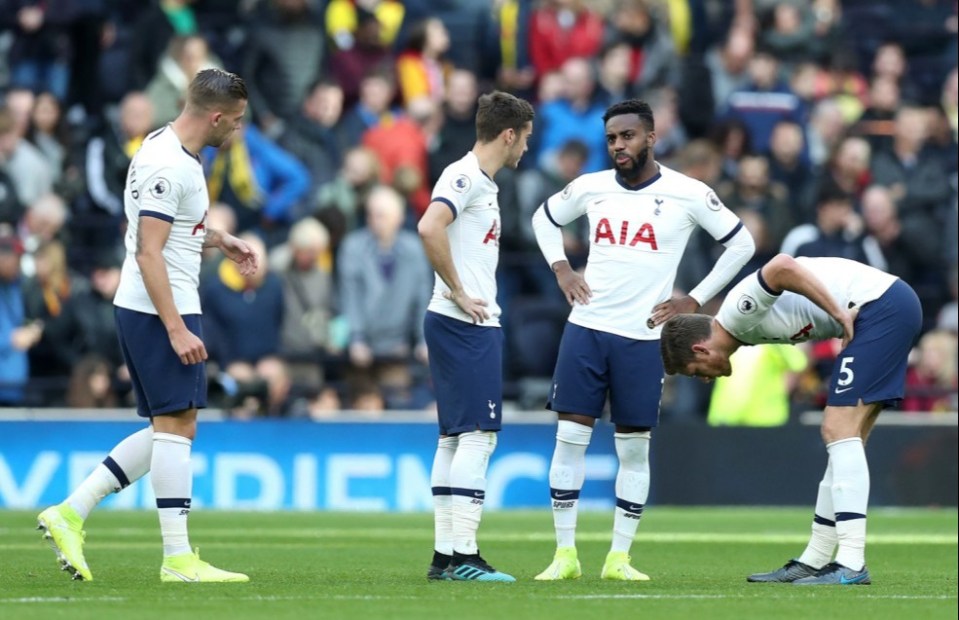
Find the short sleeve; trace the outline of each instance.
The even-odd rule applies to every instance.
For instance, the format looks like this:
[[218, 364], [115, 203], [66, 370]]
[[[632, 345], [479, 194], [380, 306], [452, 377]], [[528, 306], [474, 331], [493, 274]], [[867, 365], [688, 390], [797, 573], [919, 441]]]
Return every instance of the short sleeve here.
[[181, 200], [181, 189], [172, 169], [168, 168], [150, 169], [139, 168], [131, 181], [131, 195], [138, 206], [140, 216], [151, 216], [171, 222], [176, 218]]
[[735, 235], [743, 225], [739, 218], [723, 204], [714, 191], [704, 184], [700, 184], [699, 197], [691, 196], [691, 213], [697, 224], [705, 230], [720, 243], [725, 243]]
[[471, 202], [471, 198], [480, 183], [461, 170], [448, 167], [442, 174], [434, 186], [430, 202], [440, 202], [446, 204], [453, 212], [454, 218], [459, 216]]
[[563, 190], [552, 195], [544, 204], [545, 213], [552, 223], [557, 226], [564, 226], [585, 214], [587, 205], [585, 189], [586, 185], [581, 179], [577, 179], [565, 186]]
[[715, 319], [734, 337], [741, 337], [745, 335], [762, 322], [769, 310], [780, 297], [782, 293], [775, 293], [762, 281], [761, 270], [757, 270], [734, 286], [727, 295]]

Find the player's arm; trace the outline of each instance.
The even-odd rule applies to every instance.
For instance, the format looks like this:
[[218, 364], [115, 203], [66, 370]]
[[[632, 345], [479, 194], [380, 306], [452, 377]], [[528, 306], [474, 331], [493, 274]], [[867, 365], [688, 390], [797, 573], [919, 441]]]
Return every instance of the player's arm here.
[[555, 273], [558, 284], [571, 306], [575, 301], [587, 305], [591, 296], [591, 291], [583, 276], [572, 269], [565, 254], [561, 225], [554, 220], [549, 210], [548, 201], [537, 209], [532, 217], [532, 228], [538, 245], [551, 269]]
[[663, 323], [676, 314], [694, 312], [711, 299], [739, 273], [755, 252], [755, 244], [751, 235], [745, 228], [739, 218], [723, 205], [711, 191], [706, 194], [705, 205], [696, 205], [692, 212], [698, 224], [710, 233], [725, 249], [709, 272], [697, 286], [686, 296], [665, 301], [655, 306], [646, 325], [651, 328]]
[[447, 227], [455, 220], [452, 208], [444, 202], [433, 200], [419, 222], [417, 227], [426, 255], [434, 270], [448, 287], [447, 298], [454, 302], [467, 314], [471, 317], [474, 323], [481, 323], [488, 319], [489, 315], [485, 308], [487, 302], [482, 299], [470, 297], [465, 290], [454, 265], [447, 232]]
[[779, 254], [763, 266], [759, 273], [760, 284], [775, 294], [785, 291], [789, 291], [804, 296], [818, 306], [841, 325], [844, 333], [842, 347], [846, 347], [854, 334], [853, 324], [856, 312], [841, 308], [823, 283], [808, 269], [787, 254]]
[[204, 344], [198, 336], [189, 331], [175, 305], [163, 251], [171, 231], [173, 220], [143, 214], [138, 220], [135, 258], [139, 267], [146, 290], [167, 331], [171, 344], [183, 364], [193, 364], [201, 362], [208, 357]]
[[203, 248], [218, 248], [228, 258], [237, 264], [242, 275], [248, 276], [257, 272], [259, 258], [255, 251], [244, 241], [226, 232], [211, 228], [207, 228], [203, 243]]

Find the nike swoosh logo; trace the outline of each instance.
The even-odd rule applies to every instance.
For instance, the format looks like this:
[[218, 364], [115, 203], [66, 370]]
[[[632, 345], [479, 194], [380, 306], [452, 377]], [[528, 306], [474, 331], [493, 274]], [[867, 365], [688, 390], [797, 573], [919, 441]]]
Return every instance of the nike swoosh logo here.
[[199, 578], [196, 574], [192, 579], [183, 574], [171, 569], [167, 568], [163, 568], [164, 572], [168, 574], [172, 575], [185, 582], [200, 582]]
[[841, 389], [837, 387], [834, 393], [837, 394], [841, 394], [854, 388], [851, 386], [846, 388]]
[[863, 573], [863, 575], [859, 575], [851, 579], [847, 579], [843, 574], [840, 578], [840, 583], [844, 585], [852, 584], [856, 584], [864, 580], [865, 576]]
[[477, 491], [479, 492], [474, 492], [474, 497], [481, 498], [482, 498], [485, 496], [485, 492], [481, 492]]
[[573, 492], [564, 492], [562, 493], [556, 493], [555, 496], [556, 499], [560, 499], [573, 495]]
[[640, 511], [644, 507], [640, 506], [631, 505], [628, 507], [628, 511], [632, 512], [636, 512]]

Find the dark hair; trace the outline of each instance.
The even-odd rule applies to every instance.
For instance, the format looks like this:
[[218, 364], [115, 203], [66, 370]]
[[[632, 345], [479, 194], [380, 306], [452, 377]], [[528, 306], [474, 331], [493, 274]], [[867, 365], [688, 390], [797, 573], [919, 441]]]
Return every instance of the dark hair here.
[[421, 52], [425, 49], [428, 37], [428, 26], [431, 19], [427, 18], [413, 24], [410, 28], [404, 48], [409, 51]]
[[694, 358], [693, 346], [708, 339], [712, 334], [711, 317], [703, 314], [681, 314], [673, 317], [664, 324], [660, 337], [660, 343], [661, 353], [666, 374], [672, 375], [683, 371]]
[[237, 75], [220, 69], [211, 68], [199, 71], [190, 84], [188, 90], [188, 105], [206, 111], [227, 107], [248, 99], [247, 89], [244, 80]]
[[652, 110], [647, 102], [639, 99], [629, 99], [612, 105], [608, 108], [603, 116], [603, 122], [606, 123], [612, 118], [616, 116], [628, 114], [634, 114], [638, 115], [644, 126], [647, 131], [651, 132], [655, 130], [655, 124]]
[[521, 131], [526, 124], [534, 119], [535, 113], [529, 102], [502, 91], [494, 91], [480, 97], [476, 117], [476, 130], [477, 140], [484, 143], [493, 142], [504, 130], [512, 129], [517, 133]]

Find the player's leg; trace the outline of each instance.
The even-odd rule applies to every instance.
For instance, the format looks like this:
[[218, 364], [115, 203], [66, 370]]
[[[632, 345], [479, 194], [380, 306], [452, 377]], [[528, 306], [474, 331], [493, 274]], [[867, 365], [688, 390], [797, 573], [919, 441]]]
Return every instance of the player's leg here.
[[[610, 334], [606, 334], [610, 355], [610, 368], [611, 420], [617, 425], [614, 440], [619, 463], [615, 488], [616, 494], [612, 544], [601, 576], [606, 579], [637, 581], [646, 581], [650, 577], [630, 566], [630, 550], [648, 499], [650, 484], [649, 448], [652, 428], [658, 425], [659, 411], [664, 375], [658, 341], [637, 341]], [[635, 368], [642, 368], [643, 372], [637, 376]]]
[[585, 477], [585, 457], [596, 419], [601, 415], [605, 405], [608, 382], [607, 360], [599, 344], [599, 334], [593, 330], [567, 323], [562, 337], [553, 378], [553, 387], [546, 407], [558, 413], [556, 441], [549, 472], [550, 493], [557, 546], [552, 563], [534, 578], [543, 581], [579, 578], [582, 573], [575, 545], [579, 498]]
[[[197, 409], [206, 407], [207, 393], [205, 363], [184, 365], [170, 345], [166, 329], [158, 316], [117, 309], [117, 320], [127, 336], [125, 340], [132, 372], [138, 374], [143, 394], [143, 403], [138, 403], [138, 410], [147, 409], [153, 426], [151, 464], [151, 481], [157, 505], [164, 552], [164, 558], [160, 573], [161, 581], [214, 581], [248, 581], [247, 576], [217, 569], [202, 561], [191, 548], [187, 528], [187, 521], [191, 506], [193, 477], [191, 463], [192, 442], [196, 432]], [[183, 320], [190, 331], [202, 337], [200, 315], [184, 315]]]
[[867, 584], [871, 582], [865, 559], [865, 541], [870, 480], [864, 441], [884, 406], [895, 403], [903, 397], [908, 354], [921, 328], [921, 308], [913, 290], [898, 280], [881, 298], [862, 307], [855, 323], [855, 337], [839, 355], [833, 369], [822, 427], [822, 436], [827, 448], [832, 475], [832, 500], [838, 546], [835, 561], [826, 565], [814, 576], [794, 581], [800, 585], [846, 585]]
[[[83, 554], [84, 532], [81, 527], [92, 510], [107, 494], [120, 491], [140, 478], [149, 471], [152, 454], [153, 430], [149, 426], [123, 439], [94, 470], [69, 496], [64, 502], [46, 509], [38, 517], [38, 529], [44, 530], [43, 537], [55, 552], [62, 570], [70, 572], [74, 579], [92, 580], [93, 576]], [[140, 379], [132, 362], [126, 344], [124, 326], [118, 323], [118, 334], [123, 356], [129, 370], [138, 405], [138, 415], [148, 418], [149, 412]]]
[[434, 553], [427, 575], [428, 580], [446, 580], [445, 571], [452, 560], [453, 550], [452, 500], [450, 476], [451, 465], [458, 445], [458, 437], [440, 435], [431, 472], [431, 483], [434, 511]]
[[[424, 332], [429, 352], [429, 363], [437, 400], [440, 435], [451, 438], [439, 447], [434, 463], [435, 484], [440, 494], [434, 494], [437, 541], [434, 557], [428, 577], [446, 560], [441, 552], [449, 548], [453, 554], [442, 576], [451, 580], [492, 581], [511, 582], [514, 578], [491, 567], [479, 554], [476, 538], [485, 498], [487, 468], [501, 425], [502, 403], [502, 329], [478, 326], [429, 312], [424, 321]], [[441, 540], [447, 536], [451, 538], [452, 545]], [[445, 481], [442, 474], [448, 467], [448, 476]], [[448, 501], [443, 498], [448, 489]]]

